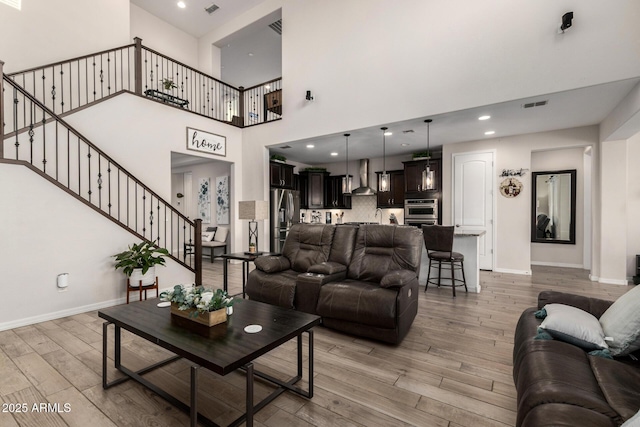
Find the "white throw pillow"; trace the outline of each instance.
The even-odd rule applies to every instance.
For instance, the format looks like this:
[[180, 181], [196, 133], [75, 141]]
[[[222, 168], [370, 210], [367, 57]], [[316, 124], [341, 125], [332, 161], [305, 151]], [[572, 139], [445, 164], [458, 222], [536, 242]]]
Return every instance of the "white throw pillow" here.
[[214, 240], [218, 242], [226, 242], [228, 231], [228, 229], [224, 227], [218, 227]]
[[209, 242], [213, 240], [216, 233], [214, 232], [202, 232], [202, 241], [205, 242]]
[[605, 335], [597, 318], [589, 313], [578, 308], [562, 304], [547, 304], [544, 308], [547, 314], [546, 317], [540, 326], [555, 339], [561, 340], [588, 350], [606, 349], [608, 346], [604, 339]]
[[639, 411], [632, 417], [625, 422], [621, 427], [640, 427], [640, 411]]
[[603, 314], [600, 318], [600, 323], [605, 334], [613, 338], [609, 344], [612, 356], [621, 356], [626, 355], [640, 349], [640, 285], [637, 285], [634, 289], [630, 290], [615, 301]]

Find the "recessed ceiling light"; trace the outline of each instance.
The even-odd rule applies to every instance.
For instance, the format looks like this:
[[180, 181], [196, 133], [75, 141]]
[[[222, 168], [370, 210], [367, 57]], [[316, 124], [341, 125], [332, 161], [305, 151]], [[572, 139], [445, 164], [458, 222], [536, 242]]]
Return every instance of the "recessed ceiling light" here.
[[250, 52], [249, 54], [248, 52], [248, 56], [252, 57], [253, 55], [254, 57], [254, 54]]
[[482, 121], [490, 119], [492, 117], [489, 115], [485, 115], [481, 116], [477, 119]]
[[495, 134], [495, 131], [487, 131], [483, 134], [487, 135], [491, 135]]
[[388, 131], [384, 132], [385, 137], [386, 136], [389, 136], [393, 134], [391, 131]]
[[401, 146], [405, 147], [411, 145], [407, 143], [402, 143]]
[[314, 145], [313, 144], [309, 144], [305, 146], [308, 148], [314, 148]]
[[336, 152], [331, 152], [330, 155], [333, 156], [338, 156], [338, 153]]
[[178, 1], [177, 4], [178, 7], [183, 9], [186, 8], [186, 5], [184, 1]]

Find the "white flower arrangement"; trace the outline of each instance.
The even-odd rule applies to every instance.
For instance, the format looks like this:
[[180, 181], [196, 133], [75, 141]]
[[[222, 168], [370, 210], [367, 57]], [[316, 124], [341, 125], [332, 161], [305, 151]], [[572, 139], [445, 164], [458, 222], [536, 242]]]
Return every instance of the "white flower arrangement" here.
[[214, 291], [201, 286], [197, 287], [193, 286], [187, 287], [183, 285], [176, 285], [172, 291], [165, 291], [160, 294], [160, 298], [164, 301], [168, 301], [178, 304], [178, 310], [184, 310], [195, 309], [193, 316], [197, 316], [200, 313], [206, 313], [233, 306], [234, 300], [228, 296], [227, 292], [220, 289]]

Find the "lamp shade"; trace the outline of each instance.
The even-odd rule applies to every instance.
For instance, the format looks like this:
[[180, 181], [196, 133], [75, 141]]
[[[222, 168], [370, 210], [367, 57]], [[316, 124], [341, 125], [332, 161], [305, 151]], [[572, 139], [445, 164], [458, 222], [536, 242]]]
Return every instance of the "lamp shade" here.
[[267, 201], [239, 201], [239, 219], [248, 220], [263, 220], [268, 219], [269, 209], [269, 205]]

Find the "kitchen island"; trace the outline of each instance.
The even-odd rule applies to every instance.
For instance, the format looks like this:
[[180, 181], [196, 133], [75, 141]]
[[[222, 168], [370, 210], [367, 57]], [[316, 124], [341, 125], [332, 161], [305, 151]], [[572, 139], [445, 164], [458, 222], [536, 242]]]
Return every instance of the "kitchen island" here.
[[[479, 238], [487, 233], [483, 230], [456, 230], [454, 236], [453, 251], [458, 252], [464, 255], [464, 270], [468, 291], [479, 293], [481, 289], [479, 277]], [[420, 284], [424, 284], [428, 276], [429, 260], [427, 253], [426, 247], [423, 247], [423, 251], [419, 276]], [[450, 274], [448, 270], [443, 268], [443, 276], [440, 282], [444, 285], [451, 285], [451, 280], [446, 276]], [[433, 274], [437, 275], [437, 268], [433, 268]]]

